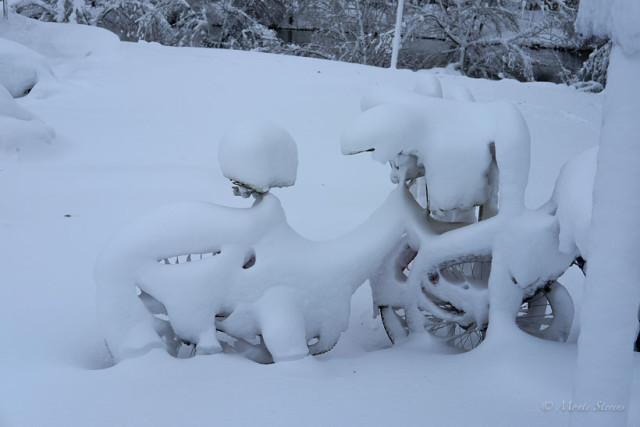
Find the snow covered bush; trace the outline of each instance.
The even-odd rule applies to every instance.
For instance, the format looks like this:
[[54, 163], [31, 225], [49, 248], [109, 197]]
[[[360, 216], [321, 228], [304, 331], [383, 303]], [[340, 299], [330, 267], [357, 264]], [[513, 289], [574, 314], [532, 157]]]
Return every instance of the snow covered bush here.
[[329, 58], [341, 61], [351, 62], [384, 67], [388, 66], [391, 56], [393, 33], [393, 27], [389, 18], [394, 16], [394, 5], [383, 2], [368, 0], [354, 0], [342, 1], [322, 0], [316, 4], [319, 30], [314, 32], [312, 43], [317, 51], [325, 52]]
[[580, 69], [564, 78], [567, 83], [581, 90], [585, 90], [595, 92], [599, 92], [603, 90], [606, 84], [607, 70], [612, 47], [612, 42], [610, 40], [599, 44], [589, 56]]
[[[464, 74], [472, 77], [491, 78], [501, 78], [506, 77], [529, 81], [533, 80], [533, 66], [535, 61], [527, 49], [543, 47], [575, 47], [575, 38], [572, 24], [575, 17], [575, 2], [564, 0], [546, 1], [542, 0], [489, 2], [482, 0], [409, 2], [406, 14], [406, 23], [405, 38], [416, 37], [443, 41], [445, 47], [438, 54], [445, 57], [443, 65], [452, 63]], [[419, 63], [412, 66], [419, 68]]]
[[82, 24], [88, 24], [92, 23], [91, 4], [83, 0], [20, 0], [12, 6], [15, 11], [23, 16], [48, 22], [66, 22]]
[[284, 7], [277, 2], [265, 0], [259, 1], [235, 1], [225, 0], [213, 2], [197, 0], [188, 2], [177, 0], [138, 0], [134, 1], [108, 1], [101, 8], [96, 19], [96, 25], [109, 29], [120, 36], [123, 40], [134, 41], [138, 40], [155, 41], [166, 45], [223, 48], [251, 50], [255, 49], [279, 52], [283, 49], [283, 42], [277, 38], [276, 33], [271, 28], [284, 12]]

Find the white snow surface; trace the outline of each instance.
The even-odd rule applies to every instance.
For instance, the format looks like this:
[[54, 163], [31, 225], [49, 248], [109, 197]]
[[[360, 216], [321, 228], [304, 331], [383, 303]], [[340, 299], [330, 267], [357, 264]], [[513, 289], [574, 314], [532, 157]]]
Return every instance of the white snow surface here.
[[[38, 83], [30, 94], [13, 102], [55, 127], [57, 135], [45, 156], [0, 157], [0, 272], [0, 319], [6, 345], [0, 355], [0, 423], [1, 427], [187, 425], [400, 425], [565, 426], [568, 421], [576, 353], [574, 330], [571, 343], [548, 342], [517, 332], [506, 342], [488, 342], [466, 354], [446, 354], [441, 347], [419, 335], [401, 346], [390, 346], [378, 317], [373, 319], [369, 286], [361, 286], [352, 298], [348, 327], [335, 348], [324, 355], [270, 365], [259, 365], [239, 355], [220, 353], [178, 360], [157, 349], [113, 366], [96, 314], [96, 293], [92, 273], [95, 259], [110, 237], [133, 219], [170, 203], [199, 200], [248, 209], [248, 201], [232, 197], [228, 182], [217, 166], [218, 141], [232, 122], [253, 116], [281, 124], [298, 143], [299, 168], [296, 186], [277, 191], [289, 225], [307, 239], [332, 240], [359, 226], [385, 199], [392, 188], [385, 168], [364, 156], [341, 156], [340, 135], [359, 114], [362, 95], [381, 85], [411, 91], [419, 73], [264, 54], [119, 43], [103, 31], [82, 27], [17, 21], [18, 27], [0, 26], [0, 36], [23, 43], [47, 58], [58, 80]], [[525, 203], [534, 208], [550, 199], [561, 165], [598, 142], [602, 97], [547, 83], [472, 80], [437, 70], [444, 90], [457, 84], [469, 88], [478, 102], [506, 101], [517, 105], [531, 131], [531, 165]], [[640, 425], [638, 355], [633, 360], [630, 425]], [[574, 268], [562, 278], [580, 309], [582, 277]], [[185, 224], [170, 224], [159, 238], [170, 238], [171, 227], [184, 228]], [[341, 252], [345, 262], [357, 262]], [[15, 111], [14, 103], [1, 102]]]
[[296, 143], [288, 132], [275, 124], [258, 120], [245, 120], [234, 124], [224, 135], [220, 143], [218, 154], [218, 160], [224, 176], [232, 180], [243, 184], [261, 193], [268, 191], [273, 187], [286, 187], [294, 185], [297, 176], [298, 160]]

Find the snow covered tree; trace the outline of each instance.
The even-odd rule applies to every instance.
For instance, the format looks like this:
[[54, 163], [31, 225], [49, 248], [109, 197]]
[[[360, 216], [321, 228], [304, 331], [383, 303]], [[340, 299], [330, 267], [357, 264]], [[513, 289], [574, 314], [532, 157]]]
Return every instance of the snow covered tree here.
[[36, 19], [53, 22], [68, 22], [84, 24], [92, 24], [93, 22], [90, 10], [94, 5], [90, 4], [96, 2], [87, 2], [83, 0], [22, 0], [13, 5], [13, 7], [17, 13]]
[[575, 10], [567, 0], [533, 0], [524, 2], [511, 0], [465, 0], [461, 1], [435, 0], [410, 2], [408, 9], [406, 37], [414, 35], [419, 37], [444, 41], [451, 60], [464, 75], [487, 78], [510, 77], [533, 81], [533, 60], [525, 48], [546, 47], [554, 47], [566, 43], [565, 38], [573, 32], [565, 25], [572, 22]]
[[395, 69], [397, 66], [397, 61], [401, 43], [401, 37], [403, 16], [404, 6], [404, 0], [398, 0], [398, 4], [396, 14], [396, 22], [394, 30], [394, 34], [392, 44], [392, 52], [390, 68]]
[[390, 20], [395, 16], [395, 10], [393, 4], [372, 0], [321, 0], [315, 5], [318, 9], [318, 29], [313, 38], [313, 44], [320, 50], [326, 52], [329, 57], [336, 60], [359, 63], [367, 65], [388, 66], [390, 60], [393, 35], [393, 26]]
[[127, 1], [117, 0], [108, 2], [98, 18], [97, 24], [111, 30], [127, 41], [140, 39], [159, 42], [166, 45], [242, 49], [256, 49], [277, 52], [281, 50], [283, 44], [270, 27], [286, 14], [286, 8], [279, 2], [271, 0], [254, 1], [238, 0], [218, 0], [214, 1], [196, 0], [145, 0]]
[[594, 92], [599, 92], [603, 90], [606, 84], [607, 76], [607, 70], [609, 63], [609, 59], [612, 48], [612, 44], [611, 40], [601, 40], [598, 45], [589, 56], [580, 69], [573, 73], [567, 72], [568, 77], [564, 78], [565, 82], [579, 89]]
[[[636, 83], [640, 72], [640, 27], [636, 24], [640, 16], [640, 2], [633, 0], [615, 0], [608, 2], [582, 0], [576, 28], [584, 35], [611, 36], [613, 47], [610, 60], [593, 196], [593, 209], [584, 300], [582, 305], [581, 332], [578, 343], [578, 355], [573, 402], [590, 406], [591, 411], [571, 413], [574, 426], [627, 426], [633, 366], [633, 349], [638, 331], [638, 310], [640, 303], [640, 215], [640, 123], [640, 86]], [[603, 410], [602, 405], [613, 405], [624, 410]]]

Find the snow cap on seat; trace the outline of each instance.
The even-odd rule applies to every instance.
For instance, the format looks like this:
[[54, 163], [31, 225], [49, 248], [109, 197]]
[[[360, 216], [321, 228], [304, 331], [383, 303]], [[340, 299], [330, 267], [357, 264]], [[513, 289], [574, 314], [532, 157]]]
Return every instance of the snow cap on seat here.
[[235, 124], [224, 135], [220, 143], [218, 154], [218, 160], [224, 176], [236, 183], [260, 193], [264, 193], [275, 187], [285, 187], [294, 185], [297, 175], [298, 157], [296, 143], [289, 133], [281, 127], [270, 122], [262, 120], [245, 120]]

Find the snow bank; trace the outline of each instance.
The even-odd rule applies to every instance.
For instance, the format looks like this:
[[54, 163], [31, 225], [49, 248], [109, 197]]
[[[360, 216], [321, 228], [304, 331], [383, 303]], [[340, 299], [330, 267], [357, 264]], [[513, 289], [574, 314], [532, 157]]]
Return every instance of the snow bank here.
[[120, 42], [116, 35], [104, 29], [85, 25], [47, 23], [27, 18], [13, 13], [9, 18], [0, 25], [0, 37], [20, 43], [49, 58], [56, 62], [67, 60], [71, 58], [79, 58], [98, 53], [105, 53], [119, 50]]
[[41, 78], [52, 77], [52, 70], [46, 58], [23, 45], [4, 38], [0, 38], [0, 85], [4, 86], [11, 94], [15, 98], [26, 95], [36, 84]]
[[298, 162], [296, 143], [287, 131], [276, 125], [265, 121], [248, 120], [236, 124], [228, 130], [221, 140], [218, 153], [218, 160], [225, 177], [259, 193], [264, 193], [275, 187], [285, 187], [294, 185], [296, 178]]

